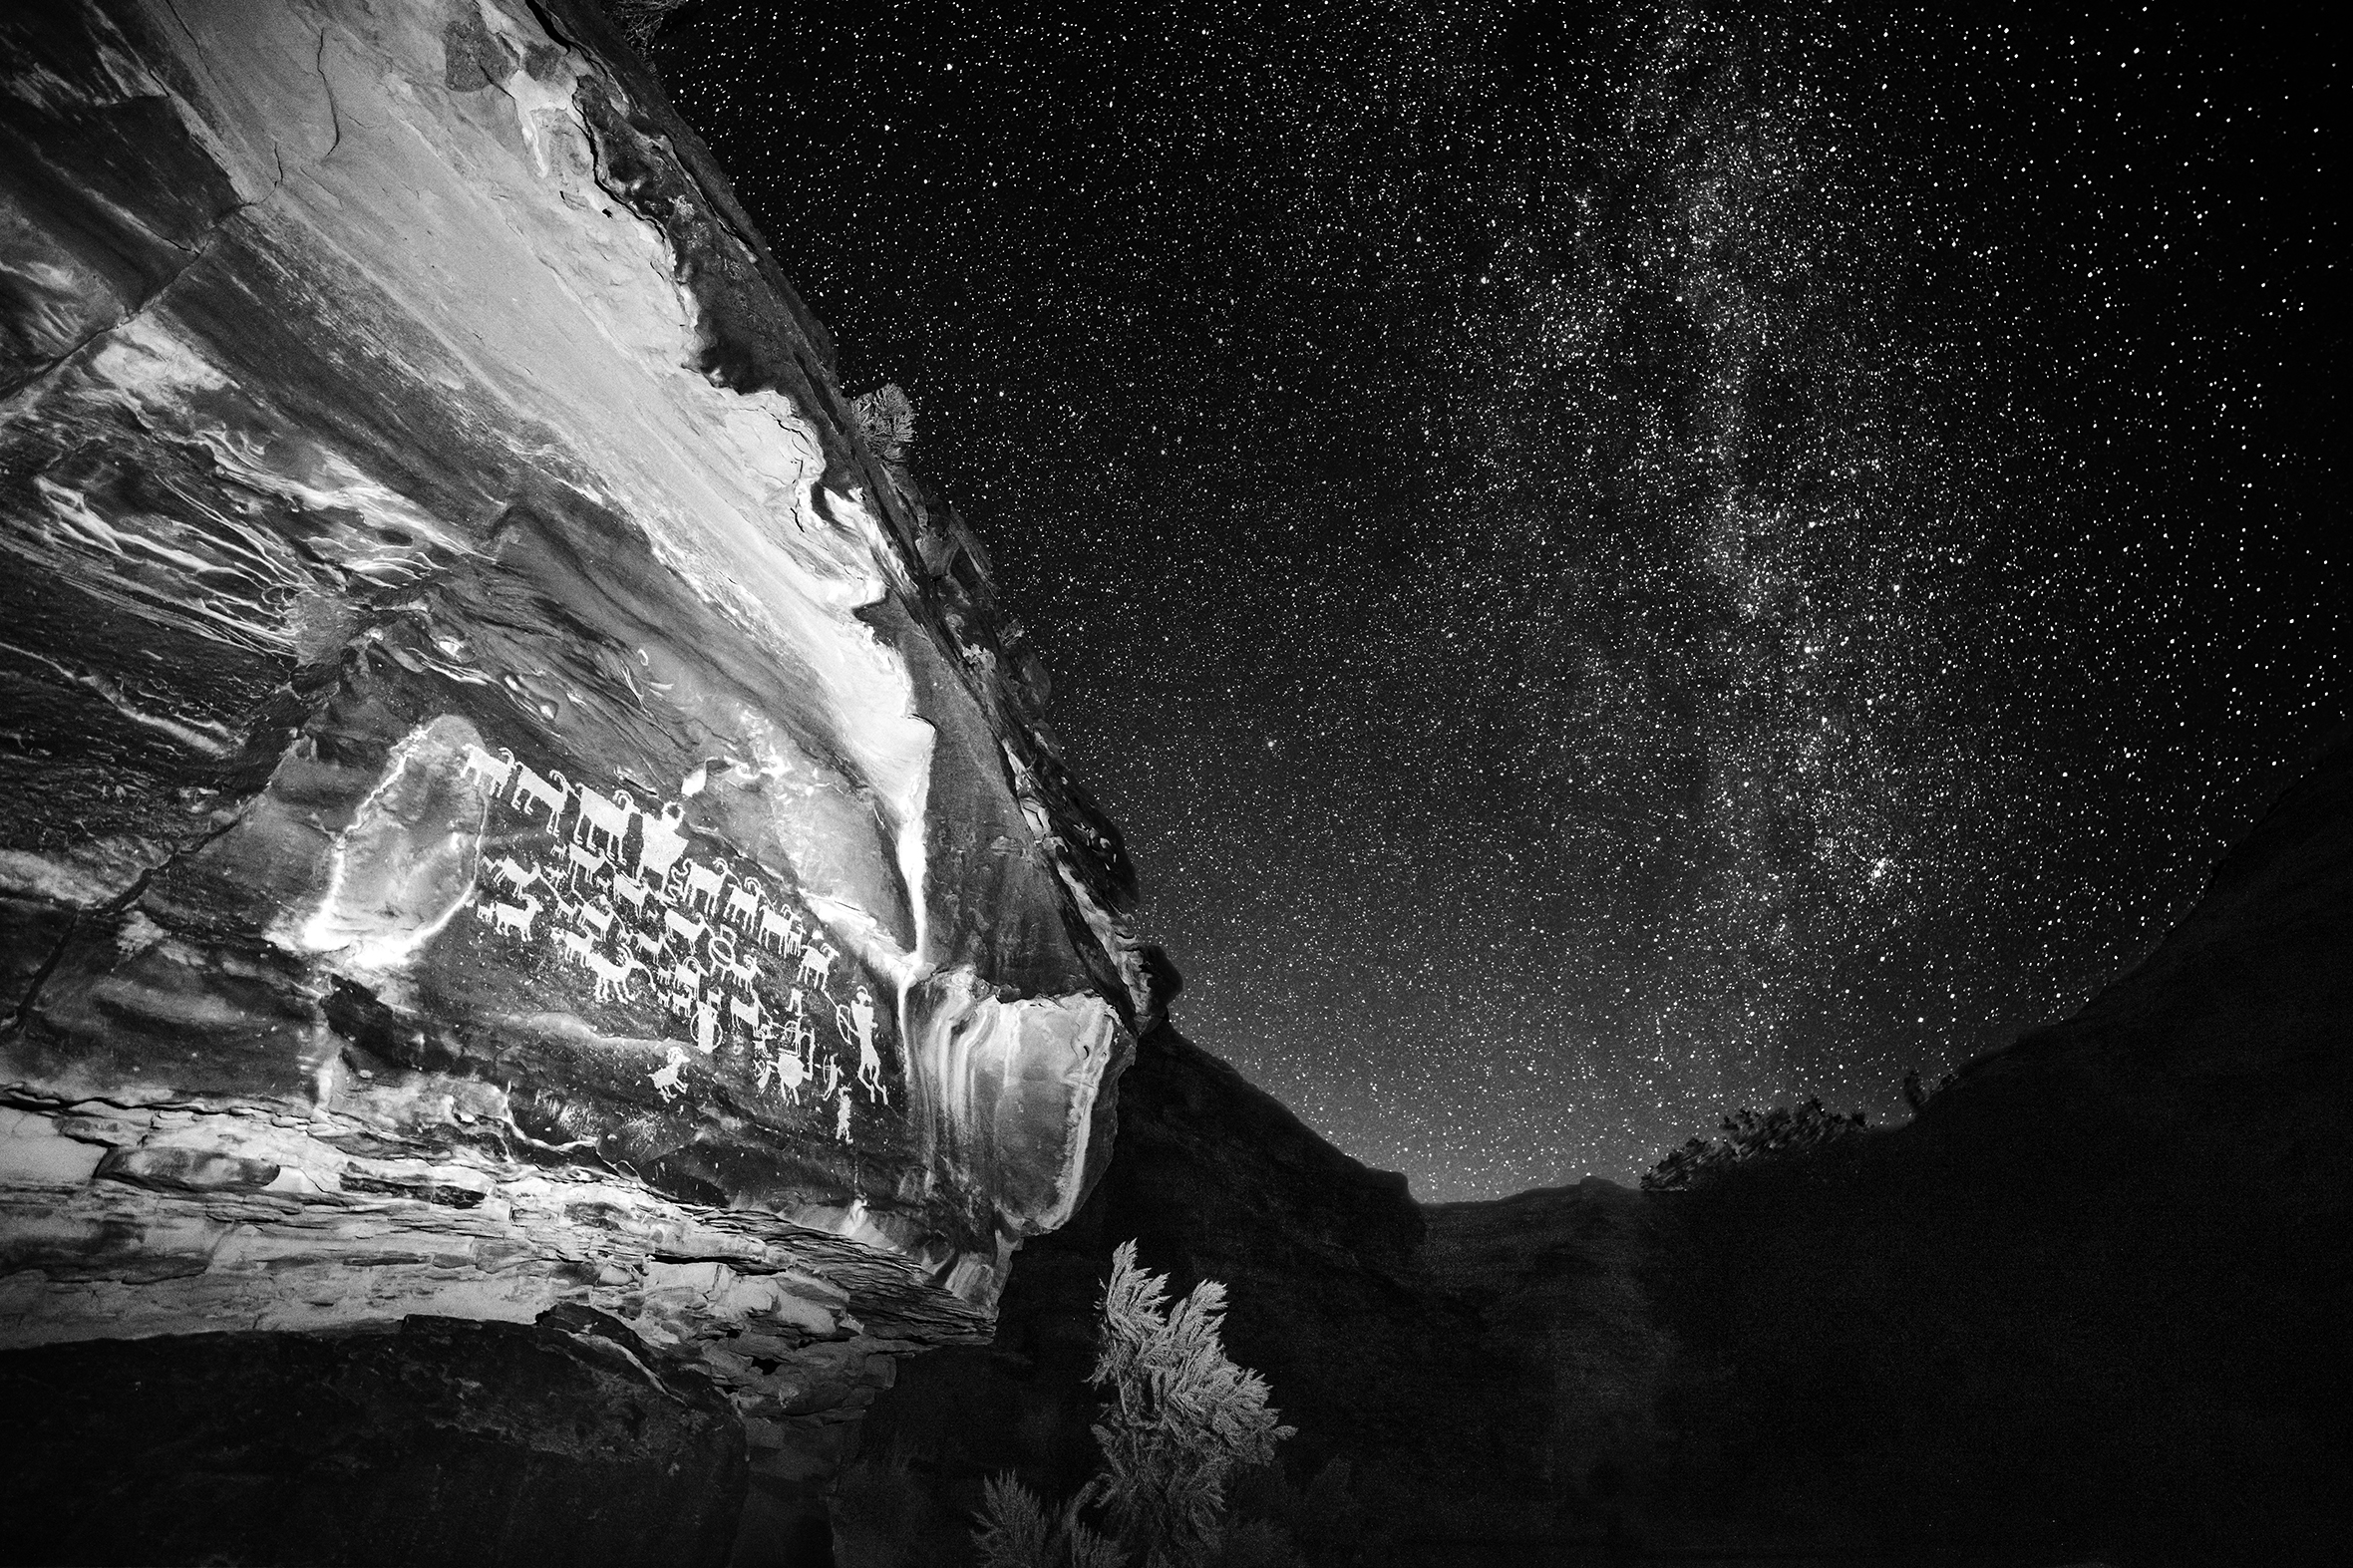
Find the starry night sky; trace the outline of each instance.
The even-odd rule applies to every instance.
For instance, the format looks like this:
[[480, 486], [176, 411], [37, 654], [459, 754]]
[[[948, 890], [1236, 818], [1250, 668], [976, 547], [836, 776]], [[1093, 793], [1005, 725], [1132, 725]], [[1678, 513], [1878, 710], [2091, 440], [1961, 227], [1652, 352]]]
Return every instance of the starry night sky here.
[[899, 382], [919, 411], [915, 464], [979, 529], [1058, 684], [1053, 708], [1069, 760], [1126, 828], [1148, 887], [1143, 924], [1188, 976], [1178, 1021], [1350, 1152], [1440, 1201], [1640, 1170], [1729, 1105], [1804, 1098], [1896, 1115], [1906, 1066], [1930, 1077], [2076, 1006], [2142, 956], [2196, 893], [2215, 856], [2345, 716], [2348, 672], [2336, 362], [2343, 355], [2332, 140], [2344, 75], [2314, 34], [2209, 15], [1979, 19], [1813, 8], [1407, 3], [772, 7], [696, 0], [664, 32], [660, 69], [840, 345], [846, 390]]

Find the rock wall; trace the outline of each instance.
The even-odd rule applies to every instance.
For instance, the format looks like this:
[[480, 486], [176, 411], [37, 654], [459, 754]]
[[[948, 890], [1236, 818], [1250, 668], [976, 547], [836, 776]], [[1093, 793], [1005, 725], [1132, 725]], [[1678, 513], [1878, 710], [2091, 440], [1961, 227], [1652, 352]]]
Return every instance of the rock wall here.
[[1150, 1004], [1122, 918], [1134, 886], [1117, 834], [1062, 769], [1040, 715], [1045, 677], [993, 605], [979, 541], [859, 425], [834, 382], [830, 347], [702, 148], [599, 12], [577, 0], [68, 0], [0, 15], [0, 1350], [163, 1335], [388, 1332], [410, 1317], [534, 1324], [579, 1311], [722, 1387], [776, 1472], [805, 1476], [906, 1349], [985, 1337], [1014, 1246], [1065, 1221], [1108, 1154], [1112, 1091]]

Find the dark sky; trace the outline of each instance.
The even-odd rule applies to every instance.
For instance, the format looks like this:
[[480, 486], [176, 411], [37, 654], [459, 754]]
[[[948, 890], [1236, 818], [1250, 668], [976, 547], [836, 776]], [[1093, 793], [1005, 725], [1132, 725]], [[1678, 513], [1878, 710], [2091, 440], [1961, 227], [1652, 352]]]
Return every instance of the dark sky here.
[[2316, 34], [2215, 15], [1985, 19], [1786, 7], [1406, 3], [770, 7], [697, 0], [664, 37], [662, 70], [840, 347], [846, 389], [899, 382], [918, 408], [917, 466], [975, 522], [1057, 680], [1056, 718], [1071, 763], [1124, 824], [1148, 885], [1143, 923], [1189, 977], [1178, 1020], [1349, 1151], [1443, 1200], [1641, 1169], [1729, 1105], [1805, 1098], [1891, 1114], [1907, 1065], [1933, 1075], [2072, 1008], [2148, 950], [2230, 840], [2346, 711], [2337, 143], [2346, 80]]

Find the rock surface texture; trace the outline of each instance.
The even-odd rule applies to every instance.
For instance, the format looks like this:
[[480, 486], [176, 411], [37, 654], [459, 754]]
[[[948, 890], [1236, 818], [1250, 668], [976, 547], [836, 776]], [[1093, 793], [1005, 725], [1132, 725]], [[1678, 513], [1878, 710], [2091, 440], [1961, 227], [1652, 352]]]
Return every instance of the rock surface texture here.
[[[259, 1357], [292, 1386], [316, 1346], [387, 1334], [348, 1363], [360, 1382], [398, 1361], [470, 1366], [504, 1343], [559, 1359], [624, 1344], [650, 1387], [707, 1381], [726, 1419], [663, 1440], [696, 1455], [745, 1422], [757, 1489], [802, 1486], [908, 1349], [985, 1338], [1014, 1247], [1066, 1220], [1108, 1152], [1112, 1094], [1149, 1001], [1122, 919], [1134, 888], [1116, 833], [1061, 768], [1040, 715], [1044, 675], [995, 612], [979, 542], [857, 426], [831, 375], [830, 349], [702, 149], [601, 14], [575, 0], [64, 0], [0, 14], [0, 1343], [30, 1383], [113, 1365], [84, 1342], [177, 1336], [191, 1364]], [[368, 1560], [358, 1535], [315, 1559]], [[251, 1336], [336, 1336], [258, 1350]]]
[[2341, 1352], [2352, 1301], [2353, 1163], [2340, 1124], [2353, 1091], [2353, 751], [2340, 740], [2222, 862], [2202, 899], [2146, 962], [2071, 1019], [1972, 1065], [1912, 1121], [1781, 1161], [1757, 1160], [1691, 1192], [1639, 1193], [1604, 1182], [1417, 1210], [1398, 1182], [1345, 1160], [1254, 1088], [1163, 1027], [1146, 1037], [1122, 1090], [1121, 1142], [1103, 1181], [1068, 1227], [1024, 1250], [1004, 1299], [995, 1343], [915, 1360], [869, 1414], [840, 1502], [870, 1564], [934, 1561], [990, 1471], [1007, 1466], [1066, 1496], [1091, 1468], [1088, 1334], [1113, 1245], [1135, 1235], [1147, 1264], [1233, 1283], [1227, 1343], [1299, 1430], [1288, 1459], [1294, 1496], [1263, 1499], [1317, 1563], [1481, 1564], [1642, 1561], [2040, 1564], [2335, 1563], [2349, 1526], [2341, 1481], [2353, 1459], [2353, 1383]]

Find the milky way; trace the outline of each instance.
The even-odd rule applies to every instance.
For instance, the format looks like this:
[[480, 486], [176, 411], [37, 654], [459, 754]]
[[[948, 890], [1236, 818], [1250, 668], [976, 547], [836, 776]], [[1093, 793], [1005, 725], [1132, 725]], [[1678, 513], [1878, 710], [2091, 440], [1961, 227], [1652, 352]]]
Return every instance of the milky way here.
[[1189, 977], [1179, 1021], [1352, 1152], [1442, 1199], [1640, 1169], [1725, 1106], [1807, 1097], [1889, 1115], [1907, 1066], [1931, 1076], [2070, 1009], [2140, 956], [2195, 893], [2206, 867], [2345, 708], [2344, 607], [2327, 362], [2334, 239], [2315, 56], [2292, 34], [2155, 21], [2002, 25], [1736, 10], [1369, 4], [1024, 12], [1017, 23], [954, 7], [800, 19], [704, 3], [673, 20], [660, 65], [840, 344], [850, 390], [897, 381], [918, 409], [917, 465], [978, 526], [1052, 670], [1068, 756], [1128, 829], [1150, 895], [1143, 921]]

